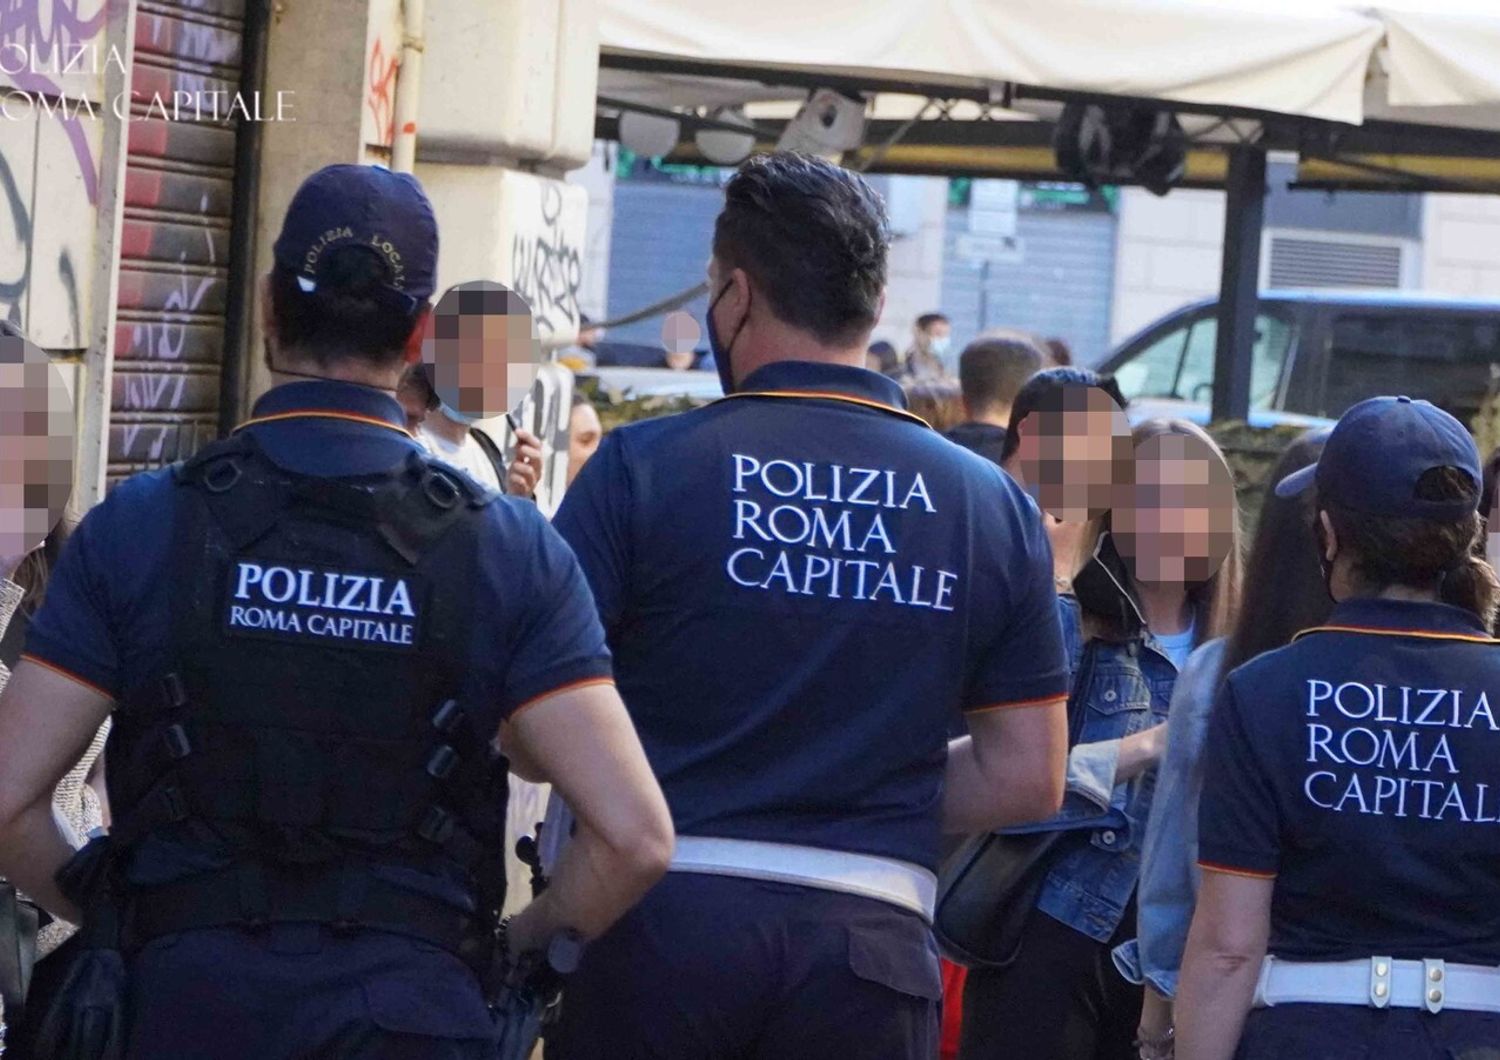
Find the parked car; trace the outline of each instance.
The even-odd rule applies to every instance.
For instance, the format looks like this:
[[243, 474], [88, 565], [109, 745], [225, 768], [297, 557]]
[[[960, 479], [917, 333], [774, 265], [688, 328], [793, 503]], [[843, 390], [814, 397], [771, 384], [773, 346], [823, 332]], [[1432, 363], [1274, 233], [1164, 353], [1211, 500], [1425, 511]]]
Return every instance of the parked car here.
[[[1500, 300], [1460, 299], [1392, 291], [1310, 291], [1265, 291], [1260, 298], [1251, 376], [1251, 425], [1327, 424], [1360, 399], [1382, 394], [1404, 394], [1429, 400], [1468, 423], [1500, 375]], [[1215, 300], [1203, 300], [1173, 312], [1125, 341], [1099, 368], [1114, 375], [1133, 406], [1133, 419], [1145, 414], [1171, 414], [1206, 423], [1213, 385], [1217, 325]]]

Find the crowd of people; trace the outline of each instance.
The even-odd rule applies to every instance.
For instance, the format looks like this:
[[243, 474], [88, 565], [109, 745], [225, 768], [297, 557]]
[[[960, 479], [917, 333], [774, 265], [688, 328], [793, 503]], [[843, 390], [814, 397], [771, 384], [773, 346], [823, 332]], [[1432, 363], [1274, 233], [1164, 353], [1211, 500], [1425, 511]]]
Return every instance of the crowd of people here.
[[[1487, 695], [1500, 668], [1494, 637], [1500, 470], [1451, 415], [1405, 396], [1372, 398], [1286, 448], [1266, 485], [1251, 541], [1243, 541], [1234, 472], [1211, 434], [1181, 419], [1132, 420], [1115, 381], [1074, 365], [1065, 346], [1012, 330], [980, 335], [948, 366], [949, 321], [925, 315], [905, 356], [869, 343], [884, 302], [888, 237], [883, 205], [863, 178], [815, 158], [775, 152], [740, 167], [713, 232], [706, 331], [725, 400], [604, 432], [586, 401], [572, 408], [569, 488], [551, 525], [531, 501], [544, 452], [525, 431], [507, 456], [440, 389], [419, 353], [435, 290], [437, 223], [417, 181], [379, 168], [335, 165], [310, 176], [288, 208], [265, 289], [271, 388], [243, 427], [183, 464], [125, 481], [75, 526], [57, 504], [0, 532], [0, 953], [0, 995], [26, 1057], [519, 1057], [531, 1048], [544, 1002], [563, 993], [545, 1038], [548, 1060], [649, 1057], [1120, 1060], [1341, 1057], [1479, 1060], [1500, 1049], [1500, 726]], [[531, 783], [549, 784], [573, 816], [536, 898], [510, 916], [523, 881], [500, 872]], [[38, 457], [0, 462], [0, 498], [31, 513], [50, 438], [31, 415], [0, 420], [5, 445]], [[0, 369], [45, 358], [8, 335]]]

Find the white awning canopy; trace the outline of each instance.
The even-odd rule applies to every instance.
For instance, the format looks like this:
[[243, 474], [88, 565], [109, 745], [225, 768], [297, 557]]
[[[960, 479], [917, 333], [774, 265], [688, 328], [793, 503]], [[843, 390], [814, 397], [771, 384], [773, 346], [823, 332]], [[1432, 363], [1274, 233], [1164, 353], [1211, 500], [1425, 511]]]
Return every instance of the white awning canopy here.
[[[690, 69], [673, 84], [647, 78], [623, 93], [647, 102], [685, 104], [695, 79], [712, 79], [715, 66], [740, 73], [743, 98], [761, 98], [750, 75], [759, 70], [938, 86], [1024, 86], [1051, 91], [1158, 99], [1198, 107], [1275, 113], [1354, 124], [1369, 118], [1500, 130], [1500, 4], [1492, 0], [1413, 0], [1384, 4], [1346, 0], [820, 0], [601, 0], [601, 44], [606, 56], [660, 59]], [[737, 94], [721, 83], [715, 103]]]

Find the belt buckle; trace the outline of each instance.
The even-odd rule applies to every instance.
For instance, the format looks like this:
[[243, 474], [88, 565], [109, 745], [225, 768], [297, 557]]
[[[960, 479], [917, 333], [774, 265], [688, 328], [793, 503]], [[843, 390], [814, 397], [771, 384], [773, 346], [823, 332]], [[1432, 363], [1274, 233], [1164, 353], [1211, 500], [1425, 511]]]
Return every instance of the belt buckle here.
[[1441, 959], [1423, 959], [1423, 977], [1421, 987], [1423, 1004], [1427, 1011], [1434, 1014], [1442, 1011], [1447, 990], [1445, 961]]
[[1370, 958], [1370, 971], [1369, 1002], [1372, 1007], [1379, 1009], [1387, 1009], [1391, 1000], [1391, 993], [1393, 962], [1389, 956], [1378, 956]]

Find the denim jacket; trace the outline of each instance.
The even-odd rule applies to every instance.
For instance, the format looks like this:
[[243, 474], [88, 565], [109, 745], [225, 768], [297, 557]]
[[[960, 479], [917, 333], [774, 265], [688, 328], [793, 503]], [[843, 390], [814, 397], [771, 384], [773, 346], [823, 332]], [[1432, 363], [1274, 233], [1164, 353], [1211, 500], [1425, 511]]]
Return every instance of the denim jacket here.
[[1138, 937], [1114, 949], [1115, 965], [1126, 979], [1137, 984], [1147, 982], [1162, 996], [1174, 997], [1199, 883], [1197, 863], [1198, 806], [1203, 784], [1203, 744], [1224, 661], [1226, 641], [1221, 638], [1203, 644], [1190, 657], [1173, 692], [1166, 748], [1157, 782], [1157, 812], [1152, 814], [1146, 832], [1138, 901]]
[[1078, 834], [1059, 848], [1038, 900], [1038, 909], [1099, 942], [1108, 941], [1118, 928], [1137, 885], [1147, 821], [1156, 784], [1154, 769], [1120, 785], [1112, 784], [1123, 738], [1165, 721], [1177, 673], [1174, 666], [1146, 628], [1138, 607], [1117, 579], [1115, 585], [1134, 616], [1133, 631], [1120, 640], [1085, 639], [1081, 629], [1081, 608], [1074, 596], [1059, 596], [1059, 609], [1072, 672], [1072, 693], [1069, 704], [1070, 746], [1062, 811], [1048, 820], [1005, 830], [1011, 834], [1070, 829]]

